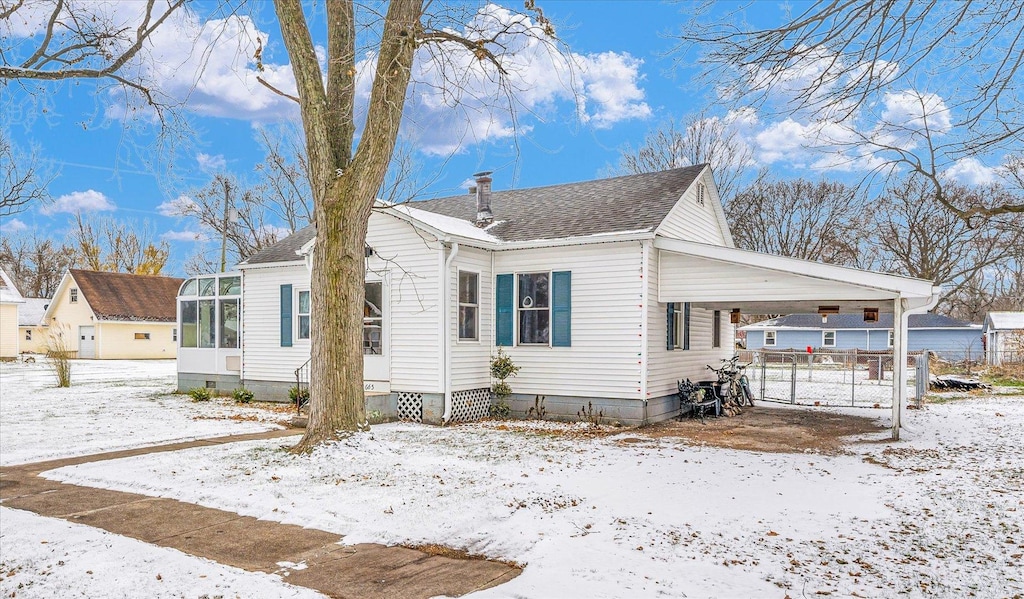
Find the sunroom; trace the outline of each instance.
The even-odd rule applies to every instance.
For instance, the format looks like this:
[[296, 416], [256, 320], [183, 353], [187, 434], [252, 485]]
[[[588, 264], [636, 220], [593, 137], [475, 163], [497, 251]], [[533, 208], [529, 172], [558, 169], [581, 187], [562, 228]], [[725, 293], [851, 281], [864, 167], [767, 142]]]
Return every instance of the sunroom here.
[[226, 272], [187, 279], [182, 285], [177, 298], [178, 320], [180, 324], [179, 344], [177, 355], [178, 389], [204, 387], [225, 393], [241, 385], [241, 313], [242, 277], [240, 272]]

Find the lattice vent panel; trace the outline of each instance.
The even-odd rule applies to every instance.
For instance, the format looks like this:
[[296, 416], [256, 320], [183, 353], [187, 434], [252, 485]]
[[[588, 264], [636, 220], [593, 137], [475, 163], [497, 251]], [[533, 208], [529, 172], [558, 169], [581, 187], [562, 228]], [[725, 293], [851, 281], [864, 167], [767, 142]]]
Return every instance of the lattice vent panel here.
[[482, 419], [488, 416], [491, 398], [491, 394], [488, 388], [452, 392], [452, 422], [464, 422]]
[[400, 420], [418, 422], [422, 422], [423, 404], [423, 397], [422, 393], [406, 392], [399, 392], [397, 400], [397, 415]]

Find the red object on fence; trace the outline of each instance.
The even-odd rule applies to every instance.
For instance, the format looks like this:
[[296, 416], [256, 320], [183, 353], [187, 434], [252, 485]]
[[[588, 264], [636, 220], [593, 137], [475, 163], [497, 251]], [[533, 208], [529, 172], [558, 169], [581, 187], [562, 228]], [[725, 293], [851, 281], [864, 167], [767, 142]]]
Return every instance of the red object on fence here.
[[812, 354], [813, 353], [813, 349], [810, 345], [806, 347], [806, 351], [808, 354]]

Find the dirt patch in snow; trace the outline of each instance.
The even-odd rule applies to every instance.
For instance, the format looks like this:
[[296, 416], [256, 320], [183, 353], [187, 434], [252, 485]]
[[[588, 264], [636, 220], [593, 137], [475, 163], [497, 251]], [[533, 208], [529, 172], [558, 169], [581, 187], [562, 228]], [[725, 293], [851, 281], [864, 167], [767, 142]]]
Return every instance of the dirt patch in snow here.
[[635, 431], [639, 434], [657, 438], [668, 437], [680, 437], [689, 443], [744, 450], [783, 453], [801, 453], [809, 451], [830, 454], [843, 453], [843, 445], [849, 442], [849, 437], [888, 430], [875, 419], [845, 414], [823, 409], [803, 409], [778, 408], [760, 405], [752, 408], [744, 408], [743, 414], [732, 417], [708, 418], [703, 425], [699, 419], [670, 420]]

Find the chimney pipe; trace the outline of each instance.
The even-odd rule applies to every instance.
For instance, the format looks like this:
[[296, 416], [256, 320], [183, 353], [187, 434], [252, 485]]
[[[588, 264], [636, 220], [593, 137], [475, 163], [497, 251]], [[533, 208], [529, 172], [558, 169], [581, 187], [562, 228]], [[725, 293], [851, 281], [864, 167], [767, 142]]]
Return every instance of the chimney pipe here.
[[476, 226], [483, 227], [490, 225], [493, 221], [493, 215], [491, 211], [491, 171], [484, 171], [473, 175], [476, 182], [476, 193], [477, 209]]

